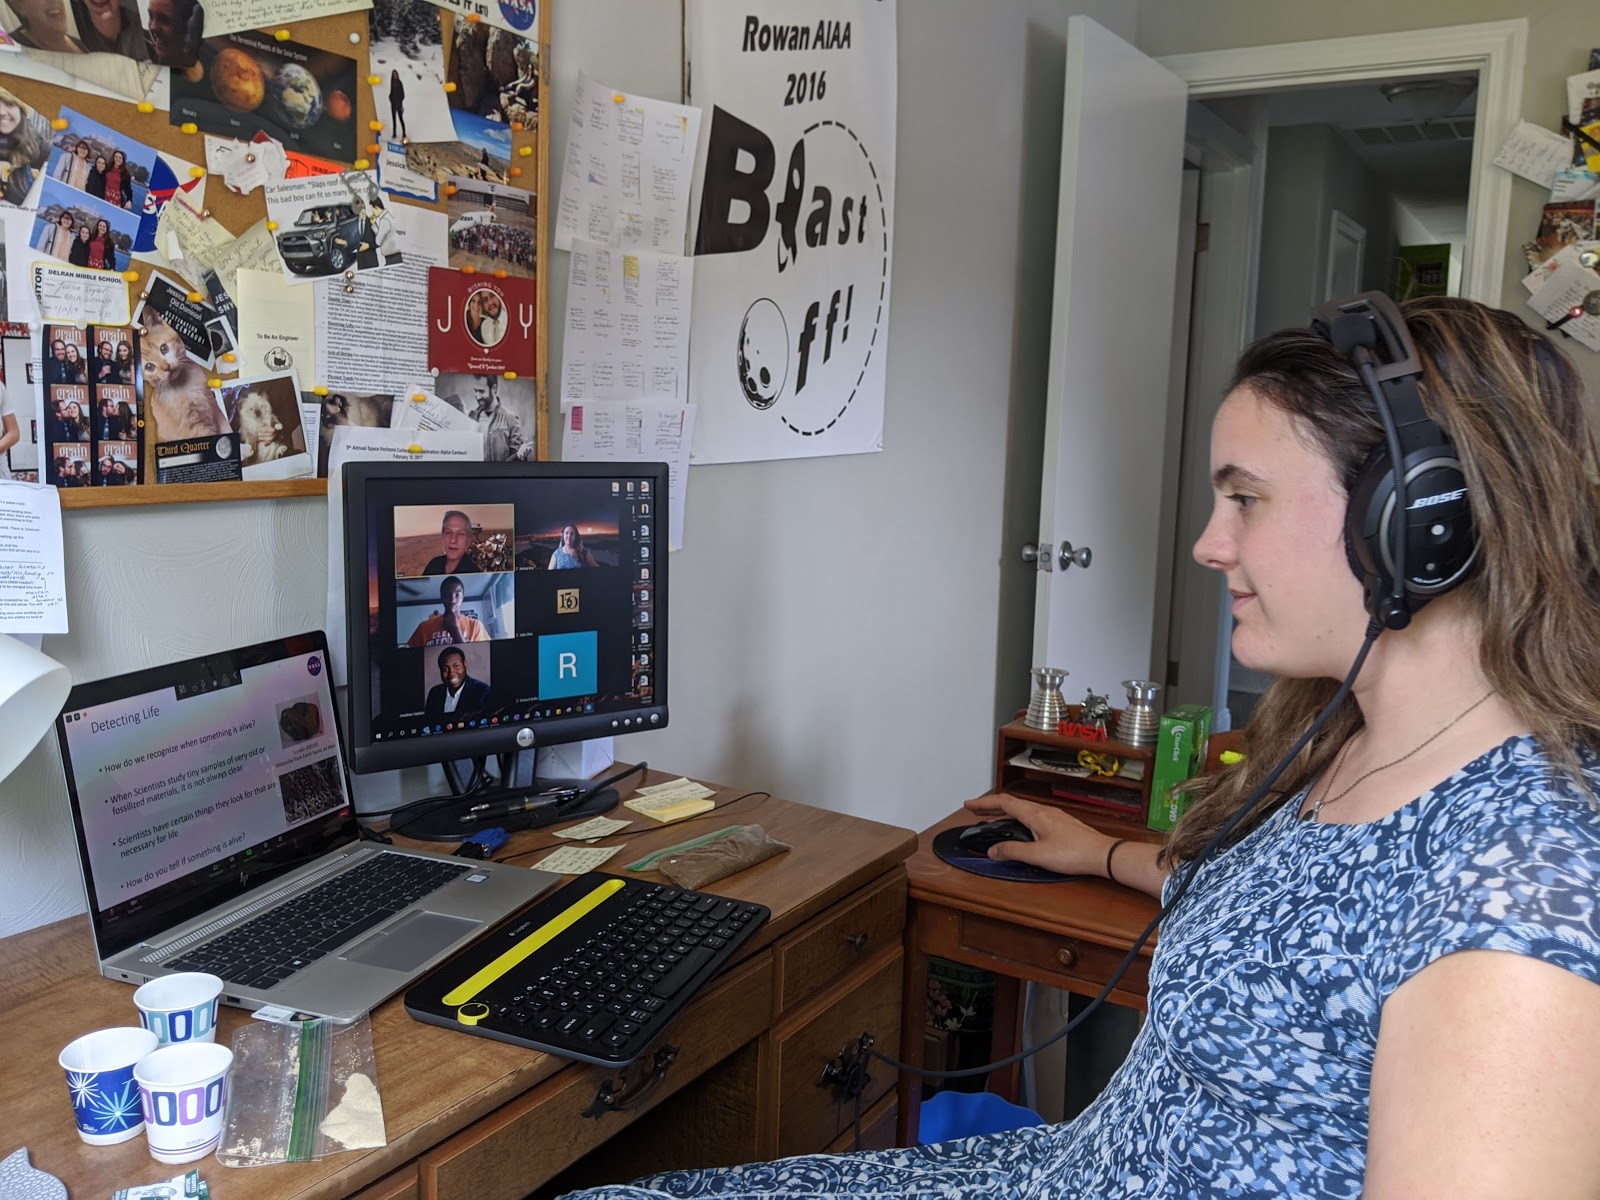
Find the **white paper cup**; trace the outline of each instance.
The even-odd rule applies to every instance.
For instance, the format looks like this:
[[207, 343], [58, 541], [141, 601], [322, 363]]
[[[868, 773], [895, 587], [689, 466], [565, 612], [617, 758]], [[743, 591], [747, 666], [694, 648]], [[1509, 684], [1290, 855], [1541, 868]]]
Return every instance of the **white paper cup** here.
[[135, 991], [133, 999], [140, 1012], [142, 1025], [157, 1035], [161, 1045], [191, 1042], [214, 1042], [218, 1008], [223, 982], [218, 976], [204, 973], [179, 973], [150, 980]]
[[65, 1073], [80, 1138], [91, 1145], [113, 1145], [136, 1137], [144, 1128], [139, 1092], [134, 1077], [134, 1066], [158, 1047], [156, 1035], [143, 1028], [121, 1027], [98, 1030], [74, 1040], [61, 1051], [57, 1061]]
[[227, 1076], [234, 1057], [229, 1047], [194, 1041], [160, 1047], [141, 1059], [133, 1072], [139, 1088], [151, 1156], [158, 1161], [171, 1164], [187, 1163], [213, 1152], [221, 1137], [227, 1094]]

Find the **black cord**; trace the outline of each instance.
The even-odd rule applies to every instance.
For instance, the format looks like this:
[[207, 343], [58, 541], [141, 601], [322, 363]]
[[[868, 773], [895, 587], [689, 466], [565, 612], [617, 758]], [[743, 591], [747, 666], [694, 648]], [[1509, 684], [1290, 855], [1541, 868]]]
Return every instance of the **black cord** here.
[[866, 1053], [896, 1070], [931, 1079], [958, 1078], [986, 1074], [996, 1069], [1012, 1065], [1043, 1050], [1064, 1038], [1102, 1004], [1116, 987], [1148, 939], [1185, 896], [1198, 871], [1239, 824], [1270, 792], [1273, 785], [1348, 696], [1371, 648], [1385, 628], [1374, 618], [1368, 624], [1366, 638], [1345, 680], [1309, 728], [1283, 757], [1251, 796], [1222, 826], [1189, 863], [1171, 895], [1141, 933], [1099, 993], [1059, 1031], [1036, 1046], [1026, 1047], [1008, 1057], [976, 1067], [942, 1071], [912, 1066], [870, 1049]]
[[1400, 439], [1389, 404], [1384, 396], [1370, 356], [1364, 355], [1358, 366], [1358, 373], [1374, 398], [1383, 429], [1392, 467], [1393, 508], [1391, 512], [1393, 534], [1391, 538], [1394, 574], [1391, 589], [1391, 600], [1397, 613], [1409, 614], [1406, 596], [1406, 540], [1404, 526], [1406, 507], [1404, 460]]

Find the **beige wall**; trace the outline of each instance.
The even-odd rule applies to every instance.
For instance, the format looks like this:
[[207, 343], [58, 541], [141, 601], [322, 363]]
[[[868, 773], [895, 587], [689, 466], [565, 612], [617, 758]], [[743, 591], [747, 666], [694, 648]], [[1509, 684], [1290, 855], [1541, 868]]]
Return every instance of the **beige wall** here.
[[[1139, 0], [1137, 45], [1153, 56], [1391, 32], [1525, 17], [1529, 23], [1521, 116], [1550, 127], [1557, 126], [1565, 105], [1564, 77], [1585, 70], [1590, 46], [1600, 46], [1600, 7], [1591, 0], [1380, 0], [1349, 0], [1337, 5], [1318, 5], [1295, 0]], [[1519, 282], [1528, 269], [1519, 246], [1535, 234], [1546, 192], [1532, 183], [1518, 179], [1514, 185], [1501, 303], [1532, 323], [1539, 319], [1525, 304], [1527, 294]], [[1569, 340], [1564, 343], [1586, 380], [1592, 413], [1600, 403], [1600, 356]]]

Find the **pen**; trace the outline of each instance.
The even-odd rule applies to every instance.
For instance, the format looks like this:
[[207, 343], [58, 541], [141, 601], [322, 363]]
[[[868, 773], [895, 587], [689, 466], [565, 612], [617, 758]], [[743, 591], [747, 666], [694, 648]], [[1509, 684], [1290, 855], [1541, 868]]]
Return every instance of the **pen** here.
[[471, 806], [460, 818], [461, 823], [475, 823], [523, 813], [551, 805], [558, 806], [572, 798], [576, 793], [567, 791], [548, 795], [530, 796], [520, 800], [492, 802]]

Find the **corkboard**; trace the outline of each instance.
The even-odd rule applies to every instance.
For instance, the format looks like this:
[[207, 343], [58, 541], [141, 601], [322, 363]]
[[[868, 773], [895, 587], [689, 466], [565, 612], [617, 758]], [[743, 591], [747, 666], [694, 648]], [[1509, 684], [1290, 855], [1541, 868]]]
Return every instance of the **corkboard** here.
[[[185, 135], [164, 110], [141, 114], [135, 104], [8, 75], [0, 83], [51, 120], [65, 106], [158, 150], [204, 165], [204, 131]], [[539, 460], [549, 457], [548, 354], [549, 141], [540, 127], [513, 132], [511, 164], [520, 173], [509, 182], [536, 193], [537, 278], [536, 355], [536, 443]], [[326, 480], [314, 478], [274, 481], [69, 488], [60, 490], [62, 506], [72, 508], [247, 499], [326, 494]], [[285, 25], [293, 41], [356, 59], [357, 67], [357, 128], [360, 138], [375, 138], [368, 125], [375, 118], [372, 90], [368, 85], [368, 14], [364, 11]], [[219, 178], [209, 178], [205, 190], [205, 208], [210, 217], [236, 236], [267, 216], [263, 190], [240, 196], [226, 189]], [[550, 0], [543, 0], [539, 17], [539, 122], [549, 118]], [[153, 269], [136, 260], [130, 264], [139, 279], [129, 283], [130, 311], [135, 307]], [[385, 196], [390, 204], [411, 204], [444, 212], [446, 200], [443, 184], [434, 205], [411, 197]], [[449, 56], [458, 17], [440, 9], [444, 50]], [[145, 447], [145, 479], [155, 478], [154, 447], [148, 438]], [[223, 363], [214, 374], [225, 382], [234, 377], [235, 368]], [[360, 153], [376, 167], [376, 154]]]

